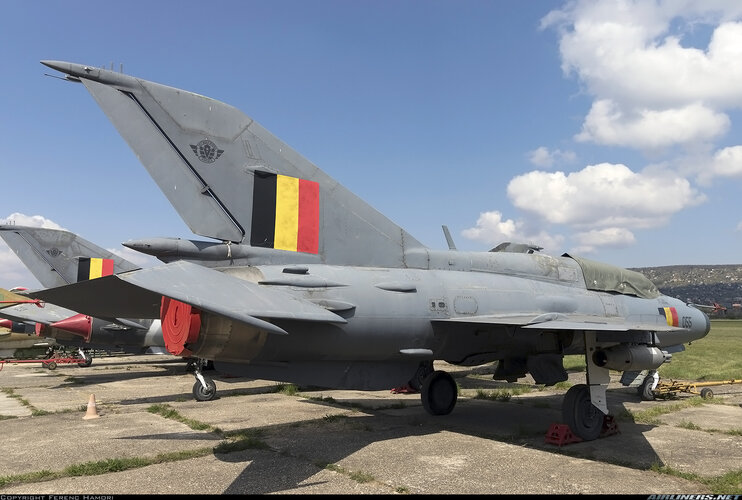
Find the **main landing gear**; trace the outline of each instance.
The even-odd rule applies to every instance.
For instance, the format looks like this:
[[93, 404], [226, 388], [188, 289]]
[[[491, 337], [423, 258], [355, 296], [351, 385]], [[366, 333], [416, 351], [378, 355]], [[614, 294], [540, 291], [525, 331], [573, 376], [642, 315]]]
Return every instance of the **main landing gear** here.
[[585, 384], [578, 384], [570, 388], [565, 395], [562, 408], [563, 420], [567, 424], [574, 434], [586, 441], [598, 438], [602, 430], [605, 416], [602, 411], [595, 407], [591, 401], [589, 387]]
[[599, 347], [595, 331], [585, 331], [585, 353], [587, 373], [587, 384], [578, 384], [570, 388], [565, 395], [562, 404], [562, 414], [563, 420], [575, 435], [585, 441], [593, 440], [599, 437], [603, 429], [605, 418], [608, 413], [606, 393], [610, 378], [609, 369], [595, 363], [593, 355]]
[[422, 384], [421, 391], [421, 397], [423, 406], [428, 413], [432, 415], [446, 415], [452, 412], [457, 400], [458, 390], [456, 382], [450, 374], [444, 371], [434, 371], [426, 376]]

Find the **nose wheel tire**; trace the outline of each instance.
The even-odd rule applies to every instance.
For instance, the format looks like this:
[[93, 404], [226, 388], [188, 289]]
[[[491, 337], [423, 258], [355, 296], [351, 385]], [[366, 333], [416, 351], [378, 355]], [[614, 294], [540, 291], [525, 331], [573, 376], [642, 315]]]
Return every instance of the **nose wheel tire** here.
[[91, 355], [83, 352], [80, 356], [81, 356], [84, 361], [82, 363], [78, 363], [78, 367], [88, 367], [92, 365], [93, 359]]
[[421, 397], [423, 406], [428, 413], [432, 415], [445, 415], [450, 413], [456, 404], [458, 391], [456, 383], [452, 376], [446, 372], [442, 371], [435, 371], [427, 376], [423, 382], [421, 389]]
[[215, 383], [212, 379], [208, 377], [204, 377], [206, 384], [205, 388], [198, 379], [193, 386], [193, 395], [197, 401], [206, 401], [213, 400], [216, 396], [216, 387]]
[[653, 389], [654, 382], [651, 376], [646, 376], [642, 383], [638, 388], [638, 392], [642, 400], [646, 401], [650, 401], [655, 400], [655, 395]]
[[574, 434], [586, 441], [589, 441], [598, 438], [602, 430], [604, 419], [604, 414], [590, 402], [590, 392], [588, 386], [584, 384], [579, 384], [570, 388], [567, 392], [564, 397], [562, 408], [563, 420], [570, 428]]

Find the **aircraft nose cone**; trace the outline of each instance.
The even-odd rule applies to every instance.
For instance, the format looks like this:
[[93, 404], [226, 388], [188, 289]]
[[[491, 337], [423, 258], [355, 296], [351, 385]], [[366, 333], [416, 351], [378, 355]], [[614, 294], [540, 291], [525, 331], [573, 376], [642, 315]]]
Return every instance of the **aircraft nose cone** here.
[[120, 244], [124, 246], [131, 249], [135, 249], [146, 248], [146, 244], [137, 240], [129, 240]]
[[49, 60], [42, 60], [40, 62], [48, 67], [64, 73], [68, 73], [70, 64], [61, 61]]
[[694, 307], [690, 307], [692, 325], [691, 323], [690, 330], [693, 337], [692, 340], [697, 340], [706, 336], [709, 332], [711, 328], [710, 319], [706, 313]]
[[710, 320], [709, 316], [705, 313], [702, 312], [703, 316], [705, 320], [706, 325], [705, 329], [704, 338], [709, 332], [711, 327]]

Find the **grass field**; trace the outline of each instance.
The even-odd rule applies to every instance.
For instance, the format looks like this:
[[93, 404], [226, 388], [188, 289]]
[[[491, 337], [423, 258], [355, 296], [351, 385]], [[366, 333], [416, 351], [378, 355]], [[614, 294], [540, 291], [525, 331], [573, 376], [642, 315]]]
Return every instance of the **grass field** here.
[[[693, 342], [687, 346], [685, 351], [673, 354], [672, 361], [661, 366], [658, 371], [662, 380], [705, 381], [742, 380], [742, 320], [720, 320], [711, 320], [711, 330], [705, 338]], [[569, 371], [585, 371], [584, 356], [580, 355], [564, 356], [564, 367]]]
[[658, 369], [661, 378], [694, 381], [714, 381], [734, 379], [742, 379], [742, 320], [722, 320], [711, 320], [711, 330], [705, 338], [693, 342], [682, 352], [674, 354], [670, 363], [666, 363]]

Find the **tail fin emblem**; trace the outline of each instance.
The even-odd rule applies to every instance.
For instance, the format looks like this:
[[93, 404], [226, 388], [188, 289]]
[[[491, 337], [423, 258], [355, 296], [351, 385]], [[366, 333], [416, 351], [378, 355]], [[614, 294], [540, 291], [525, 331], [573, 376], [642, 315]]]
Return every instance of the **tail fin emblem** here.
[[320, 213], [319, 194], [319, 183], [312, 181], [276, 174], [256, 173], [254, 184], [252, 225], [251, 234], [251, 245], [255, 246], [317, 254], [319, 246], [319, 217]]
[[114, 263], [113, 259], [79, 257], [77, 282], [79, 282], [98, 278], [114, 274]]
[[220, 157], [223, 152], [223, 150], [217, 148], [216, 144], [208, 139], [205, 139], [200, 141], [197, 145], [190, 145], [194, 153], [199, 159], [201, 161], [205, 163], [213, 163]]

